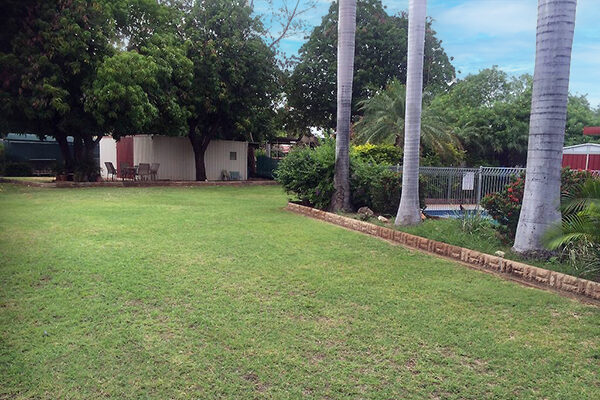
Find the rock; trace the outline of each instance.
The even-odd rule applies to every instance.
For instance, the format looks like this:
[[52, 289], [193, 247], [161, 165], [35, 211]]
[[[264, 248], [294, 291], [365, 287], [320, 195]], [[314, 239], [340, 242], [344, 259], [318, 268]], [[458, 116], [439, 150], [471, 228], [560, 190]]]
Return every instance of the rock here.
[[505, 254], [505, 252], [501, 251], [497, 251], [496, 250], [495, 255], [499, 257], [504, 258]]
[[385, 217], [381, 216], [380, 217], [379, 215], [377, 219], [382, 222], [386, 223], [389, 222], [389, 219]]
[[369, 208], [365, 206], [358, 209], [358, 211], [357, 211], [359, 216], [362, 220], [366, 220], [374, 216], [374, 212]]

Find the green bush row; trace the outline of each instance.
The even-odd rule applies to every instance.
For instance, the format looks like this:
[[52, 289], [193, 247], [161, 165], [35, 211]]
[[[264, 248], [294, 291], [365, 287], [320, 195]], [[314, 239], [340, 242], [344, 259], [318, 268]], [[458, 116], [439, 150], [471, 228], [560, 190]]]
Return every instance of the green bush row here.
[[[275, 173], [276, 180], [283, 186], [287, 193], [296, 195], [301, 202], [324, 210], [329, 209], [333, 191], [333, 181], [335, 161], [335, 142], [327, 139], [322, 145], [314, 149], [306, 148], [297, 149], [289, 153], [287, 157], [281, 160]], [[390, 170], [387, 166], [366, 160], [355, 152], [351, 152], [350, 161], [350, 171], [351, 201], [356, 210], [365, 205], [380, 214], [392, 215], [396, 213], [400, 198], [401, 190], [401, 174]]]

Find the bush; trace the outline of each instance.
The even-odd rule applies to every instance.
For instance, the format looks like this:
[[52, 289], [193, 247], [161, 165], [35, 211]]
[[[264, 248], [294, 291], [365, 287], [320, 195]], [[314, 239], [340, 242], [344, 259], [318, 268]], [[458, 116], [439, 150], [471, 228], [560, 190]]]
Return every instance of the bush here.
[[283, 186], [286, 192], [295, 194], [305, 204], [314, 206], [321, 209], [328, 209], [333, 195], [333, 177], [335, 161], [335, 142], [330, 139], [315, 149], [305, 148], [297, 148], [293, 150], [284, 158], [279, 163], [277, 168], [274, 172], [275, 179]]
[[363, 145], [353, 146], [352, 151], [351, 149], [352, 154], [363, 161], [377, 164], [394, 165], [402, 163], [403, 153], [401, 149], [393, 145], [383, 144], [378, 145], [370, 144], [365, 144]]
[[[482, 200], [482, 205], [493, 219], [499, 223], [498, 228], [503, 235], [508, 239], [513, 239], [516, 233], [521, 207], [523, 196], [525, 181], [524, 174], [513, 179], [502, 191], [485, 196]], [[584, 171], [572, 170], [568, 168], [563, 168], [561, 175], [561, 191], [563, 196], [572, 194], [583, 182], [591, 176], [590, 172]]]
[[[276, 180], [285, 188], [286, 192], [295, 194], [302, 203], [322, 209], [328, 209], [333, 195], [333, 180], [335, 161], [335, 144], [334, 140], [328, 140], [320, 146], [314, 149], [306, 148], [298, 148], [289, 153], [287, 157], [281, 160], [275, 173]], [[350, 171], [351, 201], [355, 208], [367, 206], [377, 213], [391, 215], [396, 213], [400, 198], [401, 190], [401, 174], [389, 170], [388, 166], [366, 162], [352, 152], [350, 159]]]
[[33, 170], [31, 166], [27, 163], [23, 162], [7, 162], [4, 171], [4, 175], [8, 177], [25, 177], [33, 175]]

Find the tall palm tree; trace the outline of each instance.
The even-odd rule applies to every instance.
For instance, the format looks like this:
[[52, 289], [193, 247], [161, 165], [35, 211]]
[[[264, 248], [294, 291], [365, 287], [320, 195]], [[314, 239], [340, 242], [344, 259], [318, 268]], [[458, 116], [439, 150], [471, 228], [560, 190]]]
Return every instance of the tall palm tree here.
[[338, 36], [337, 75], [337, 116], [336, 139], [336, 156], [334, 178], [334, 192], [331, 204], [332, 211], [351, 210], [349, 172], [350, 168], [349, 153], [349, 145], [351, 114], [352, 88], [355, 44], [356, 14], [356, 0], [339, 0]]
[[[365, 143], [382, 144], [393, 144], [399, 147], [403, 146], [405, 124], [406, 98], [406, 87], [398, 80], [394, 79], [388, 83], [387, 87], [370, 98], [360, 101], [358, 105], [364, 116], [353, 126], [354, 142], [361, 144]], [[458, 138], [443, 119], [432, 110], [424, 107], [422, 111], [421, 122], [421, 141], [423, 148], [432, 151], [443, 160], [449, 162], [458, 162], [457, 158], [461, 145]]]
[[550, 226], [560, 221], [559, 204], [560, 200], [561, 167], [566, 119], [571, 53], [575, 22], [576, 0], [538, 0], [538, 7], [536, 54], [529, 134], [526, 179], [522, 206], [513, 249], [520, 252], [542, 249], [542, 238]]
[[426, 17], [426, 0], [409, 0], [408, 52], [407, 71], [405, 125], [404, 154], [402, 185], [402, 191], [400, 203], [395, 221], [396, 225], [414, 225], [421, 222], [419, 203], [419, 159], [422, 101], [423, 71], [424, 45]]

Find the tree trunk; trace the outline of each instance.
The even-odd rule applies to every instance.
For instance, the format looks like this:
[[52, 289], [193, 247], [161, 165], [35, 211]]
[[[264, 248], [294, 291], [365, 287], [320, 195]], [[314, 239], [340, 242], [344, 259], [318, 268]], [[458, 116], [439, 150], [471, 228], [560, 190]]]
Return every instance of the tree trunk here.
[[414, 225], [421, 222], [419, 203], [419, 163], [420, 141], [422, 98], [424, 46], [426, 17], [426, 0], [409, 0], [409, 7], [408, 52], [405, 114], [405, 134], [403, 150], [403, 169], [401, 198], [395, 222], [396, 225]]
[[349, 142], [350, 130], [353, 74], [355, 41], [356, 15], [356, 0], [339, 0], [338, 38], [337, 75], [337, 116], [336, 139], [336, 154], [334, 178], [334, 192], [331, 204], [332, 211], [351, 210], [349, 174], [350, 169], [349, 152]]
[[195, 181], [206, 181], [207, 179], [204, 156], [207, 148], [210, 142], [210, 135], [206, 134], [199, 135], [196, 131], [195, 125], [194, 127], [191, 127], [188, 133], [188, 137], [192, 146], [194, 154], [195, 162]]
[[561, 168], [566, 118], [571, 53], [575, 22], [576, 0], [538, 0], [538, 11], [536, 52], [529, 135], [526, 177], [522, 208], [519, 219], [514, 246], [515, 251], [522, 252], [542, 249], [541, 239], [550, 226], [560, 221], [559, 205], [560, 201]]
[[58, 144], [63, 158], [66, 173], [73, 173], [73, 159], [66, 135], [61, 133], [56, 133], [54, 137]]
[[247, 157], [248, 177], [252, 178], [256, 177], [256, 162], [255, 151], [253, 146], [249, 145], [248, 148]]

